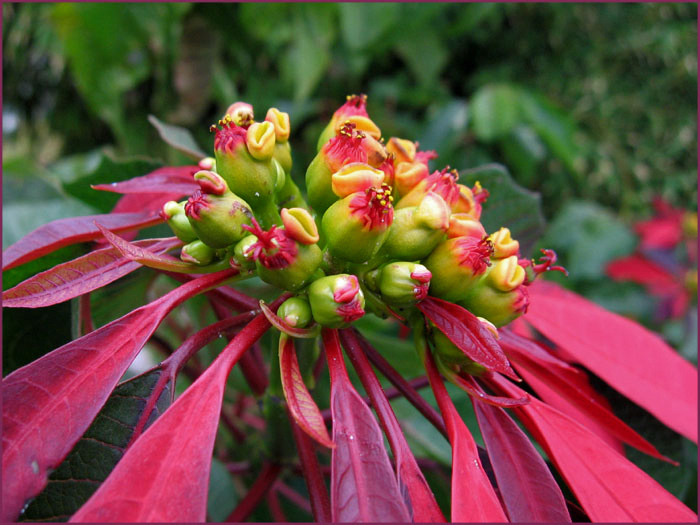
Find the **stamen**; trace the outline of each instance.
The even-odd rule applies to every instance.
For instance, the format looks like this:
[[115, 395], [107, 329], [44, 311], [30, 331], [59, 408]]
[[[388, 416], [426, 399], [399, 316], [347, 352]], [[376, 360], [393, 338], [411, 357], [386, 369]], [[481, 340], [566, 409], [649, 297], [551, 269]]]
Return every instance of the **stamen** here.
[[534, 258], [532, 261], [532, 270], [538, 275], [547, 271], [559, 271], [563, 273], [568, 277], [569, 273], [563, 266], [554, 266], [554, 264], [557, 260], [557, 256], [554, 250], [550, 249], [542, 249], [540, 250], [544, 255], [539, 260], [540, 264], [535, 263]]

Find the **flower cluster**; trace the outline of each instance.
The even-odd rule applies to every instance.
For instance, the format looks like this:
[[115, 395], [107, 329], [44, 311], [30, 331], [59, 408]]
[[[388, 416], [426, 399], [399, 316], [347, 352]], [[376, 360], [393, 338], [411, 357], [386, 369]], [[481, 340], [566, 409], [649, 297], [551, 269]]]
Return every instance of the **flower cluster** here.
[[[109, 244], [36, 275], [3, 292], [3, 308], [39, 308], [78, 298], [81, 336], [3, 377], [3, 520], [57, 517], [44, 514], [60, 505], [72, 522], [204, 521], [212, 457], [220, 419], [236, 442], [255, 443], [264, 462], [259, 476], [226, 521], [242, 522], [283, 474], [293, 436], [313, 515], [318, 522], [442, 522], [446, 519], [409, 446], [377, 374], [383, 375], [449, 442], [452, 450], [450, 519], [454, 522], [697, 521], [697, 515], [626, 458], [623, 444], [673, 463], [619, 418], [590, 383], [583, 366], [683, 436], [697, 443], [697, 370], [652, 333], [536, 276], [550, 270], [563, 271], [551, 249], [537, 261], [524, 258], [509, 228], [487, 231], [480, 217], [489, 192], [478, 183], [463, 185], [456, 169], [430, 167], [437, 155], [402, 137], [385, 138], [366, 112], [366, 96], [349, 96], [320, 135], [316, 155], [305, 171], [306, 198], [291, 178], [290, 116], [272, 107], [258, 123], [251, 105], [237, 101], [213, 127], [215, 156], [201, 159], [197, 166], [169, 166], [140, 177], [95, 188], [125, 193], [112, 214], [58, 220], [41, 227], [3, 252], [6, 270], [71, 244], [103, 238]], [[93, 327], [89, 294], [144, 265], [176, 278], [184, 284], [101, 327]], [[166, 348], [170, 356], [148, 372], [117, 386], [126, 369], [173, 309], [201, 293], [219, 321], [188, 335], [177, 348]], [[412, 333], [425, 375], [408, 382], [352, 323], [367, 314], [399, 319]], [[485, 447], [480, 450], [444, 386], [443, 376], [469, 395]], [[253, 276], [282, 291], [269, 305], [228, 285]], [[128, 241], [116, 233], [144, 228], [166, 220], [176, 237]], [[265, 363], [256, 344], [271, 326], [279, 331], [278, 363]], [[224, 394], [232, 367], [238, 363], [252, 394], [238, 392], [234, 407]], [[545, 461], [512, 417], [517, 417], [557, 469], [577, 501], [568, 502]], [[321, 411], [312, 391], [325, 362], [330, 380], [329, 411]], [[222, 335], [230, 341], [204, 370], [191, 357]], [[193, 383], [158, 416], [180, 370], [190, 375]], [[381, 427], [349, 378], [344, 349], [378, 416]], [[312, 439], [330, 456], [330, 496]], [[87, 465], [85, 452], [102, 439], [111, 453]], [[73, 480], [76, 462], [90, 487], [65, 488], [66, 472]], [[248, 438], [229, 417], [247, 416], [258, 431]], [[140, 408], [125, 409], [133, 423], [122, 423], [122, 398], [138, 399]], [[324, 356], [299, 343], [320, 335]], [[439, 412], [416, 391], [430, 385]], [[113, 444], [113, 428], [102, 421], [120, 422], [121, 445]], [[159, 194], [156, 204], [144, 204], [138, 193]], [[671, 216], [676, 242], [681, 221]], [[382, 429], [395, 460], [388, 458]], [[168, 253], [179, 247], [180, 260]]]
[[368, 313], [411, 317], [415, 304], [429, 295], [462, 305], [489, 325], [501, 327], [526, 312], [529, 302], [527, 287], [538, 272], [555, 267], [521, 258], [518, 242], [506, 227], [488, 233], [480, 221], [482, 206], [489, 194], [478, 182], [472, 187], [460, 183], [459, 171], [447, 167], [431, 172], [429, 162], [438, 158], [434, 151], [421, 151], [417, 142], [397, 137], [385, 138], [366, 112], [366, 95], [353, 95], [337, 110], [319, 138], [316, 155], [305, 172], [308, 205], [291, 177], [290, 117], [276, 108], [269, 109], [263, 122], [255, 122], [252, 106], [238, 101], [210, 131], [215, 132], [215, 157], [201, 160], [195, 178], [200, 187], [186, 202], [167, 202], [162, 211], [175, 234], [185, 243], [180, 258], [203, 266], [227, 258], [233, 267], [254, 270], [263, 281], [296, 294], [289, 302], [307, 304], [311, 315], [299, 317], [326, 327], [341, 328]]

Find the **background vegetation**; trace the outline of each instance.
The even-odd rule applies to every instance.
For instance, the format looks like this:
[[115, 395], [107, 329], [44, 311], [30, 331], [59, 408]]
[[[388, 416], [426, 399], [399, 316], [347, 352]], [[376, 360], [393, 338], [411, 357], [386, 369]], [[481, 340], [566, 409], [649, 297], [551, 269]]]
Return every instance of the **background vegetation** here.
[[[652, 215], [651, 198], [659, 195], [676, 207], [697, 211], [697, 6], [693, 4], [233, 4], [3, 4], [3, 249], [39, 225], [60, 217], [108, 211], [110, 202], [88, 202], [71, 190], [71, 183], [89, 174], [112, 173], [128, 157], [130, 169], [148, 171], [153, 159], [173, 165], [188, 160], [163, 143], [146, 115], [189, 129], [200, 146], [208, 151], [213, 140], [207, 129], [233, 100], [247, 100], [259, 111], [273, 105], [291, 114], [296, 177], [302, 179], [320, 131], [347, 93], [366, 92], [369, 97], [369, 112], [386, 136], [413, 137], [440, 154], [439, 162], [462, 170], [492, 162], [503, 163], [519, 184], [542, 195], [543, 216], [552, 224], [541, 242], [555, 248], [573, 274], [564, 284], [624, 314], [633, 315], [658, 330], [689, 359], [697, 361], [697, 311], [693, 308], [684, 319], [660, 322], [654, 319], [654, 301], [636, 284], [610, 282], [603, 273], [606, 262], [634, 251], [637, 241], [629, 226]], [[618, 398], [615, 409], [670, 457], [695, 458], [695, 467], [676, 469], [647, 458], [633, 458], [696, 509], [697, 449]], [[431, 461], [445, 461], [445, 451], [426, 438], [430, 429], [414, 428], [414, 443]], [[28, 339], [32, 334], [4, 330], [3, 346]], [[22, 312], [5, 315], [5, 321], [20, 327]], [[110, 315], [115, 315], [120, 304], [109, 298]], [[49, 324], [58, 310], [47, 309], [43, 314]], [[230, 485], [225, 468], [212, 470]], [[376, 326], [376, 341], [387, 336]], [[133, 294], [119, 298], [132, 306]], [[61, 306], [61, 315], [70, 315], [70, 306]], [[3, 287], [16, 283], [6, 274]]]

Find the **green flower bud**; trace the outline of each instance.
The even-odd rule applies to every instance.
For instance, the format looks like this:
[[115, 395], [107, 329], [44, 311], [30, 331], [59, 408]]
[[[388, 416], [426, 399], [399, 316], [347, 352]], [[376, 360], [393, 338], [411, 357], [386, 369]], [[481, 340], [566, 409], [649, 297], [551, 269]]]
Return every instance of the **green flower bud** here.
[[274, 108], [270, 108], [267, 112], [265, 120], [273, 124], [275, 133], [276, 142], [273, 157], [281, 166], [286, 174], [290, 174], [292, 166], [291, 148], [288, 139], [290, 135], [290, 122], [289, 115]]
[[403, 260], [419, 260], [428, 256], [442, 239], [449, 225], [450, 209], [442, 198], [434, 192], [428, 192], [417, 207], [411, 207], [395, 210], [393, 222], [381, 251], [392, 258]]
[[198, 162], [198, 166], [201, 170], [205, 170], [212, 171], [216, 172], [216, 162], [215, 158], [211, 157], [205, 157]]
[[529, 304], [529, 295], [525, 286], [521, 285], [510, 291], [500, 291], [487, 285], [483, 285], [474, 288], [464, 300], [457, 302], [466, 308], [474, 314], [486, 319], [498, 327], [506, 325], [526, 312]]
[[433, 275], [430, 290], [430, 294], [448, 301], [456, 302], [463, 298], [485, 272], [490, 264], [489, 259], [492, 252], [491, 243], [486, 238], [482, 239], [467, 236], [448, 239], [440, 243], [423, 263]]
[[390, 187], [382, 184], [382, 188], [375, 188], [371, 187], [362, 192], [354, 193], [333, 204], [323, 215], [321, 226], [327, 249], [335, 257], [351, 262], [360, 263], [369, 259], [377, 252], [385, 238], [388, 230], [393, 221], [393, 209], [391, 203]]
[[252, 256], [251, 246], [258, 242], [256, 235], [247, 235], [235, 245], [233, 258], [237, 265], [244, 269], [250, 270], [255, 267], [255, 262]]
[[312, 320], [311, 308], [308, 301], [302, 297], [296, 296], [288, 299], [280, 305], [277, 314], [280, 318], [290, 326], [297, 328], [302, 328], [307, 326]]
[[198, 238], [189, 221], [185, 213], [185, 200], [179, 203], [174, 201], [169, 201], [164, 204], [161, 215], [162, 215], [176, 236], [181, 240], [185, 242], [190, 242]]
[[356, 130], [353, 123], [345, 123], [340, 129], [337, 135], [327, 142], [312, 161], [307, 170], [305, 179], [309, 204], [318, 214], [322, 213], [339, 198], [332, 190], [332, 174], [340, 170], [345, 164], [358, 162], [368, 164], [372, 167], [377, 168], [387, 159], [387, 154], [383, 146], [376, 140], [362, 132]]
[[244, 227], [258, 239], [255, 243], [246, 248], [245, 254], [255, 261], [256, 268], [259, 276], [262, 280], [279, 288], [292, 291], [298, 290], [307, 284], [320, 265], [322, 258], [322, 253], [317, 244], [303, 244], [298, 242], [283, 228], [273, 226], [267, 231], [262, 230], [257, 222], [253, 218], [253, 226]]
[[524, 268], [519, 264], [517, 256], [514, 255], [503, 259], [497, 260], [479, 280], [476, 284], [458, 303], [462, 305], [476, 315], [483, 317], [496, 326], [502, 326], [510, 322], [526, 311], [529, 303], [529, 298], [524, 283], [526, 276]]
[[182, 261], [203, 266], [211, 263], [214, 258], [215, 250], [200, 240], [195, 240], [182, 247], [181, 253], [180, 257]]
[[364, 315], [364, 296], [360, 288], [356, 275], [338, 274], [317, 279], [309, 286], [308, 293], [309, 301], [314, 319], [318, 324], [332, 328], [343, 328]]
[[272, 162], [274, 147], [274, 126], [268, 122], [249, 125], [246, 127], [238, 125], [228, 116], [219, 122], [220, 129], [213, 125], [212, 130], [216, 130], [215, 145], [216, 164], [218, 172], [228, 184], [229, 188], [246, 201], [254, 211], [263, 210], [267, 211], [273, 200], [273, 194], [277, 177], [276, 170]]
[[195, 173], [195, 179], [199, 184], [201, 189], [194, 192], [185, 205], [185, 212], [192, 228], [203, 242], [214, 248], [222, 248], [237, 242], [247, 234], [243, 227], [251, 223], [252, 211], [246, 202], [231, 192], [222, 177], [213, 172], [204, 170]]
[[411, 262], [393, 262], [380, 267], [378, 277], [375, 281], [377, 287], [386, 303], [399, 306], [410, 306], [427, 297], [432, 275], [425, 266]]

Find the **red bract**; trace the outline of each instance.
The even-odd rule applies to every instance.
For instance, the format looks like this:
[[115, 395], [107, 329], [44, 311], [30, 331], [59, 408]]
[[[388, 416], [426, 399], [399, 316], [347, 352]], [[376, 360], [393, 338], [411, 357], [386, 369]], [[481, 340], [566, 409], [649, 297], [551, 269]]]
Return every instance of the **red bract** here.
[[333, 416], [333, 440], [336, 445], [332, 455], [331, 495], [332, 517], [334, 522], [405, 522], [410, 520], [409, 516], [384, 447], [381, 432], [368, 407], [353, 388], [346, 371], [336, 331], [324, 330], [323, 339], [331, 377], [331, 409]]
[[[551, 249], [537, 262], [524, 257], [507, 227], [489, 235], [479, 220], [487, 190], [476, 180], [472, 189], [457, 184], [458, 172], [443, 170], [428, 178], [372, 169], [373, 187], [341, 197], [330, 190], [337, 167], [352, 171], [357, 154], [379, 166], [402, 154], [405, 162], [424, 163], [435, 154], [416, 152], [417, 143], [392, 137], [390, 152], [366, 112], [365, 97], [351, 98], [335, 116], [355, 119], [346, 124], [333, 120], [321, 136], [321, 153], [306, 178], [318, 201], [315, 218], [289, 172], [288, 115], [271, 107], [272, 120], [255, 124], [252, 105], [233, 103], [215, 138], [218, 153], [247, 148], [241, 155], [205, 160], [194, 184], [195, 166], [166, 167], [141, 177], [97, 188], [125, 194], [111, 214], [56, 221], [38, 229], [5, 251], [5, 268], [13, 268], [71, 244], [93, 241], [111, 244], [31, 277], [3, 293], [4, 307], [38, 308], [76, 299], [79, 327], [88, 332], [3, 378], [3, 519], [86, 522], [244, 520], [251, 517], [280, 519], [309, 515], [322, 522], [456, 522], [569, 522], [571, 509], [595, 521], [694, 521], [694, 513], [625, 457], [625, 443], [655, 458], [674, 463], [614, 414], [609, 401], [594, 388], [593, 373], [680, 434], [697, 441], [697, 371], [654, 334], [558, 286], [540, 282], [550, 270], [564, 271]], [[147, 267], [147, 293], [162, 296], [102, 326], [90, 306], [102, 299], [100, 289], [140, 267]], [[220, 237], [233, 219], [227, 208], [203, 230], [200, 223], [210, 203], [197, 187], [210, 196], [250, 189], [245, 200], [261, 198], [246, 210], [243, 228], [255, 235]], [[384, 333], [365, 338], [351, 324], [372, 314], [402, 322], [401, 334], [413, 333], [417, 353], [392, 363], [400, 349]], [[178, 238], [137, 240], [124, 238], [160, 221], [163, 201], [189, 196], [187, 211], [182, 201], [166, 204], [168, 224]], [[415, 420], [400, 421], [401, 407], [390, 402], [401, 396], [448, 441], [429, 444]], [[117, 384], [145, 345], [165, 354], [147, 373]], [[414, 455], [413, 444], [451, 447], [451, 466]], [[212, 503], [220, 484], [222, 464], [235, 479], [236, 493]], [[474, 432], [462, 419], [466, 391], [486, 448], [477, 445]], [[432, 187], [456, 206], [425, 206], [422, 194]], [[426, 246], [401, 262], [397, 244]], [[175, 397], [175, 381], [184, 374], [191, 385]], [[226, 186], [215, 168], [219, 161], [229, 164]], [[396, 370], [414, 361], [414, 376], [408, 379]], [[439, 411], [419, 392], [429, 384]], [[650, 266], [636, 261], [635, 271], [647, 279]], [[231, 287], [252, 276], [260, 277], [240, 291]], [[389, 195], [402, 186], [395, 215]], [[572, 491], [565, 500], [557, 480], [562, 478]], [[143, 392], [128, 397], [128, 388], [148, 383]], [[356, 373], [352, 380], [345, 365], [344, 349]], [[444, 381], [453, 383], [461, 400], [453, 399]], [[470, 252], [454, 258], [453, 246]], [[303, 477], [309, 501], [300, 492]], [[450, 493], [447, 505], [438, 496]], [[119, 405], [126, 397], [134, 406]]]
[[169, 167], [160, 168], [146, 175], [120, 182], [109, 184], [103, 184], [92, 186], [95, 189], [117, 193], [128, 194], [177, 193], [181, 195], [186, 195], [190, 194], [199, 188], [198, 184], [194, 181], [193, 176], [200, 168], [197, 166], [185, 166], [179, 167], [167, 166]]
[[654, 203], [657, 215], [649, 220], [636, 223], [635, 228], [640, 237], [637, 253], [611, 261], [605, 271], [613, 280], [634, 282], [643, 285], [649, 293], [660, 299], [655, 314], [656, 320], [679, 318], [688, 312], [689, 307], [697, 293], [697, 215], [674, 208], [658, 198]]
[[99, 229], [95, 226], [95, 222], [100, 222], [103, 226], [111, 231], [116, 232], [147, 227], [162, 222], [162, 218], [154, 212], [143, 212], [139, 213], [117, 213], [62, 219], [57, 220], [40, 227], [6, 249], [3, 253], [3, 270], [7, 270], [38, 258], [65, 246], [97, 239], [102, 235]]
[[[236, 270], [228, 270], [192, 281], [158, 300], [127, 315], [64, 346], [7, 376], [2, 382], [3, 404], [3, 519], [13, 520], [27, 500], [37, 494], [43, 488], [48, 474], [68, 452], [90, 423], [128, 366], [163, 319], [172, 309], [193, 295], [201, 292], [236, 274]], [[121, 333], [129, 333], [129, 338], [120, 337]]]
[[[535, 283], [530, 289], [532, 303], [525, 319], [575, 359], [605, 380], [612, 386], [646, 409], [670, 427], [697, 443], [697, 397], [688, 393], [697, 392], [697, 370], [664, 343], [661, 338], [633, 322], [607, 311], [575, 294], [550, 283]], [[618, 372], [624, 368], [624, 375]]]

